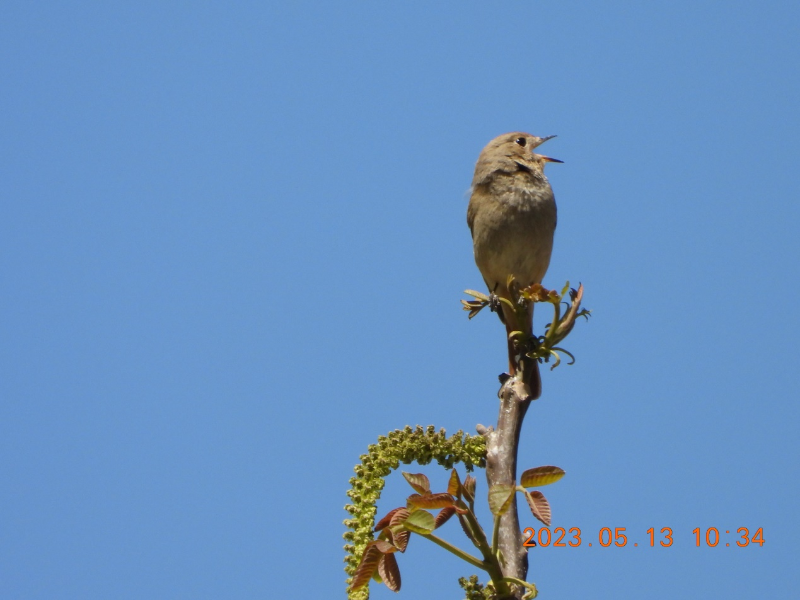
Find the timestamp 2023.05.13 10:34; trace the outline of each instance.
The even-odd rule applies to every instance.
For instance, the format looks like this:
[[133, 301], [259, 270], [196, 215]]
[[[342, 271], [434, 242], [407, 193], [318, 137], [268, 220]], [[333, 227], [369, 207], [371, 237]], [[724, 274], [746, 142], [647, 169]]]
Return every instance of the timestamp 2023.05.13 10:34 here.
[[[552, 530], [547, 527], [536, 528], [528, 527], [523, 530], [524, 547], [552, 547], [559, 548], [587, 546], [612, 547], [640, 546], [639, 542], [629, 539], [632, 534], [624, 527], [611, 528], [607, 527], [601, 528], [596, 535], [596, 545], [587, 537], [582, 529], [577, 527], [568, 528], [558, 527]], [[692, 530], [690, 535], [682, 535], [680, 541], [694, 542], [695, 547], [743, 547], [753, 546], [764, 547], [763, 527], [759, 527], [752, 534], [750, 528], [742, 527], [734, 530], [711, 527], [704, 529], [698, 527]], [[647, 547], [672, 547], [675, 541], [672, 527], [664, 527], [659, 530], [652, 527], [645, 531], [641, 545]]]

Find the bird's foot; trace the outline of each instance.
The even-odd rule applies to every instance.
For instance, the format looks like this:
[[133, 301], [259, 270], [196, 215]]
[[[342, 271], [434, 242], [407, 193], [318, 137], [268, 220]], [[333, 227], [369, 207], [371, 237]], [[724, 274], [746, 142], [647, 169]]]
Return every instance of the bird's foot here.
[[501, 312], [501, 302], [499, 296], [492, 291], [489, 295], [489, 307], [492, 312]]

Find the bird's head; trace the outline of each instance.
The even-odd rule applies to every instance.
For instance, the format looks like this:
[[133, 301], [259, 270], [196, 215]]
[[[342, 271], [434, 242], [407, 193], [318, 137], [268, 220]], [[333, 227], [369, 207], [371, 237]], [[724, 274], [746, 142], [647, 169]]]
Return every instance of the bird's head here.
[[563, 163], [563, 161], [545, 156], [534, 152], [537, 147], [556, 136], [538, 137], [524, 132], [513, 132], [498, 136], [488, 143], [479, 156], [476, 167], [473, 185], [486, 181], [496, 172], [512, 172], [520, 169], [542, 173], [547, 162]]

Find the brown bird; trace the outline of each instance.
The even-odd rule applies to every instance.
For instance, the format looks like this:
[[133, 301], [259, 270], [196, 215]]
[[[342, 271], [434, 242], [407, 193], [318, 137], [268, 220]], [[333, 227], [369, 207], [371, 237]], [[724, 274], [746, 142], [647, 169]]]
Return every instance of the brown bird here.
[[[546, 162], [563, 162], [534, 153], [534, 149], [554, 136], [542, 138], [525, 133], [515, 132], [499, 136], [487, 144], [478, 158], [472, 183], [467, 219], [473, 238], [475, 261], [490, 291], [500, 297], [511, 299], [507, 284], [510, 274], [522, 288], [541, 282], [549, 265], [557, 219], [557, 212], [553, 191], [543, 171]], [[527, 387], [530, 399], [537, 399], [541, 393], [541, 382], [537, 361], [524, 356], [530, 348], [521, 347], [508, 338], [509, 374], [513, 376], [521, 369], [520, 378]], [[515, 313], [502, 302], [499, 316], [506, 326], [507, 333], [521, 331], [532, 337], [533, 302], [527, 305], [524, 323], [518, 323]]]

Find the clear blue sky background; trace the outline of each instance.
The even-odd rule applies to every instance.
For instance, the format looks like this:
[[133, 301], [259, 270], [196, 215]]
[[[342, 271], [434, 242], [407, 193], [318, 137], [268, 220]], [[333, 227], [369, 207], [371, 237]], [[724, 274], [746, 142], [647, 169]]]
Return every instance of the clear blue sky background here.
[[[559, 205], [559, 227], [547, 285], [583, 281], [592, 322], [580, 323], [567, 344], [579, 361], [544, 374], [544, 397], [527, 413], [520, 464], [559, 464], [568, 476], [546, 490], [557, 526], [583, 528], [582, 548], [532, 550], [530, 575], [544, 598], [786, 598], [796, 594], [798, 463], [797, 337], [800, 60], [797, 2], [437, 3], [257, 2], [5, 3], [0, 31], [0, 598], [29, 599], [344, 597], [342, 509], [352, 468], [376, 436], [410, 423], [470, 431], [496, 420], [496, 375], [505, 368], [502, 327], [488, 312], [469, 323], [459, 304], [463, 289], [481, 287], [465, 219], [468, 188], [477, 154], [490, 138], [511, 130], [558, 136], [546, 150], [566, 164], [547, 167]], [[404, 598], [464, 597], [454, 580], [475, 570], [419, 538], [400, 559]], [[626, 527], [631, 545], [601, 549], [595, 541], [600, 527]], [[731, 530], [717, 548], [695, 548], [692, 528]], [[764, 531], [765, 546], [724, 547], [742, 526]], [[380, 510], [392, 509], [410, 490], [399, 476], [388, 483]], [[645, 548], [647, 527], [674, 529], [673, 547]], [[442, 488], [447, 473], [432, 467], [423, 470]], [[457, 524], [442, 535], [465, 546]], [[374, 585], [374, 599], [396, 596]]]

